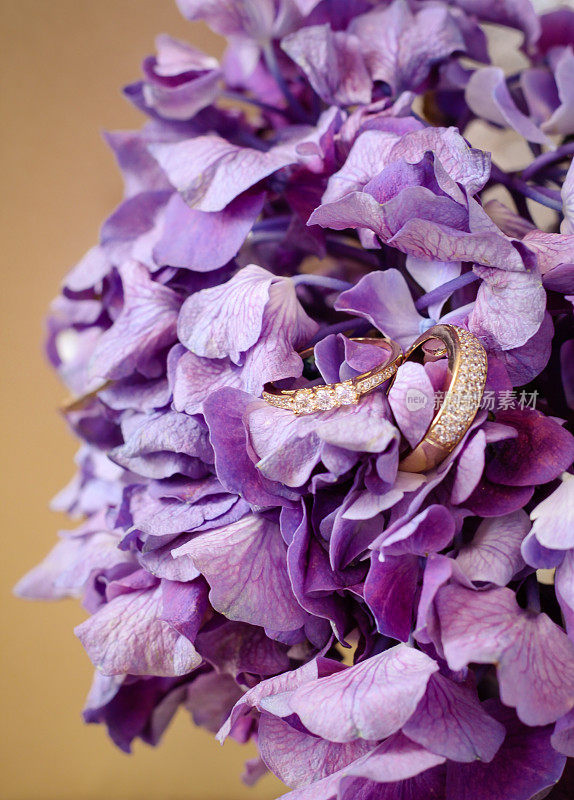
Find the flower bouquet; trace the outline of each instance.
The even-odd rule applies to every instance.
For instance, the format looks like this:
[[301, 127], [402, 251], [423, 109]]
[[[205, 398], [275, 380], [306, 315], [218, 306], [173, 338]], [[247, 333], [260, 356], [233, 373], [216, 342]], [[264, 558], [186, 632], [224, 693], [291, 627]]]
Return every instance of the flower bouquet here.
[[[125, 95], [148, 119], [140, 130], [106, 135], [125, 180], [125, 198], [103, 225], [99, 242], [68, 274], [48, 320], [47, 352], [70, 393], [62, 413], [81, 441], [77, 475], [54, 503], [81, 521], [16, 588], [21, 596], [42, 599], [78, 596], [90, 616], [75, 630], [97, 670], [83, 713], [87, 722], [105, 724], [115, 745], [128, 752], [135, 737], [156, 745], [180, 706], [221, 740], [255, 741], [261, 757], [246, 764], [247, 783], [270, 770], [288, 786], [290, 800], [507, 800], [567, 796], [565, 765], [574, 748], [574, 438], [567, 425], [574, 403], [574, 136], [574, 11], [565, 7], [539, 16], [527, 0], [178, 0], [181, 12], [228, 38], [222, 62], [165, 35]], [[498, 67], [494, 35], [503, 30], [504, 50], [521, 65], [514, 71]], [[485, 130], [514, 147], [491, 154], [480, 146]]]

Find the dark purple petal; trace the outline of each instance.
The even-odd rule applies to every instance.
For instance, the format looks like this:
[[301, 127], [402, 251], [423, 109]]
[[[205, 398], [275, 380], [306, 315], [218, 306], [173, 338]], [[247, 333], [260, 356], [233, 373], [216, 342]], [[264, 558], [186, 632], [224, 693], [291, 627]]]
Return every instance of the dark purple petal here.
[[295, 495], [279, 483], [268, 480], [256, 466], [255, 459], [251, 457], [251, 450], [243, 417], [245, 411], [254, 400], [251, 396], [233, 389], [222, 389], [210, 397], [204, 404], [204, 412], [215, 454], [215, 469], [222, 484], [228, 491], [240, 493], [247, 501], [262, 506], [289, 505], [291, 499], [295, 499]]
[[373, 614], [380, 633], [403, 642], [408, 642], [412, 629], [418, 603], [418, 588], [421, 571], [418, 556], [408, 554], [396, 557], [391, 556], [380, 562], [375, 552], [371, 558], [371, 564], [364, 588], [365, 601]]
[[432, 504], [408, 521], [401, 525], [396, 525], [384, 531], [373, 544], [371, 548], [380, 550], [384, 557], [388, 555], [400, 555], [404, 553], [411, 553], [422, 556], [441, 550], [451, 542], [455, 532], [455, 519], [445, 506], [437, 504]]
[[559, 780], [566, 760], [551, 747], [549, 728], [527, 727], [518, 720], [512, 710], [504, 708], [494, 701], [488, 701], [484, 704], [485, 710], [506, 727], [506, 737], [494, 759], [488, 763], [459, 764], [452, 762], [447, 766], [447, 800], [510, 800], [531, 800], [545, 789]]
[[557, 721], [551, 739], [552, 746], [555, 750], [569, 757], [574, 757], [574, 709]]
[[489, 762], [494, 758], [506, 735], [505, 727], [490, 716], [480, 702], [475, 689], [468, 685], [458, 683], [436, 672], [429, 680], [426, 692], [415, 712], [402, 729], [404, 734], [430, 751], [454, 761], [470, 763], [477, 761]]
[[228, 675], [212, 672], [199, 675], [187, 688], [185, 696], [185, 706], [190, 713], [195, 724], [202, 727], [215, 734], [224, 722], [230, 711], [241, 695], [241, 690], [233, 678]]
[[518, 436], [495, 445], [495, 455], [486, 467], [486, 475], [489, 480], [504, 486], [521, 487], [549, 482], [557, 477], [571, 465], [574, 460], [574, 437], [556, 422], [538, 411], [529, 409], [511, 409], [498, 412], [497, 421], [514, 427], [518, 431]]
[[[201, 631], [196, 639], [196, 647], [205, 660], [212, 664], [218, 672], [231, 675], [241, 683], [245, 683], [245, 675], [259, 675], [264, 677], [282, 672], [289, 669], [289, 660], [286, 646], [269, 638], [263, 629], [242, 623], [226, 621], [221, 624], [212, 623]], [[224, 723], [223, 719], [217, 729]]]
[[562, 561], [557, 567], [555, 575], [555, 588], [556, 596], [561, 608], [565, 626], [571, 638], [574, 634], [574, 550], [570, 550], [566, 552]]

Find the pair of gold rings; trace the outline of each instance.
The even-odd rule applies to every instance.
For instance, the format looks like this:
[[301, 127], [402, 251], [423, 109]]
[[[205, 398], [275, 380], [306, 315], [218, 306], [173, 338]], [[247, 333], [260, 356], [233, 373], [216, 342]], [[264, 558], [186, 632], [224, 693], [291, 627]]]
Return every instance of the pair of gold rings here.
[[[401, 458], [398, 469], [409, 472], [424, 472], [439, 464], [456, 446], [472, 423], [480, 407], [487, 377], [487, 354], [478, 339], [460, 326], [438, 324], [417, 338], [405, 354], [397, 343], [387, 338], [355, 338], [350, 341], [377, 346], [388, 351], [388, 359], [380, 365], [352, 379], [338, 383], [295, 389], [280, 389], [271, 384], [264, 386], [263, 399], [272, 405], [298, 414], [310, 414], [358, 403], [363, 396], [382, 386], [395, 377], [399, 365], [414, 355], [426, 343], [425, 358], [433, 361], [447, 357], [450, 382], [444, 400], [421, 441]], [[313, 355], [314, 348], [309, 348], [299, 354], [304, 360]]]

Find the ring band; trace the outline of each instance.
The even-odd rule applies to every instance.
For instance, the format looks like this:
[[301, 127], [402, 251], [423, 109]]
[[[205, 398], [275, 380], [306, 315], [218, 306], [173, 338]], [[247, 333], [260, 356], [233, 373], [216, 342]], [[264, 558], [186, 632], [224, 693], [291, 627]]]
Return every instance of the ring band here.
[[[362, 396], [372, 391], [394, 376], [403, 357], [401, 346], [392, 340], [380, 337], [374, 338], [351, 338], [350, 341], [373, 345], [390, 351], [390, 359], [378, 366], [356, 377], [343, 382], [290, 390], [277, 389], [271, 382], [265, 385], [262, 396], [271, 405], [291, 411], [296, 414], [307, 414], [334, 409], [343, 406], [356, 404]], [[313, 354], [314, 346], [298, 353], [303, 360]]]
[[451, 380], [443, 403], [431, 423], [424, 437], [399, 463], [399, 470], [414, 473], [426, 471], [438, 465], [458, 444], [472, 423], [480, 407], [487, 377], [487, 353], [476, 337], [465, 329], [453, 325], [439, 324], [429, 329], [415, 341], [405, 354], [404, 360], [409, 359], [416, 349], [427, 342], [438, 338], [445, 346], [432, 354], [435, 360], [447, 355]]

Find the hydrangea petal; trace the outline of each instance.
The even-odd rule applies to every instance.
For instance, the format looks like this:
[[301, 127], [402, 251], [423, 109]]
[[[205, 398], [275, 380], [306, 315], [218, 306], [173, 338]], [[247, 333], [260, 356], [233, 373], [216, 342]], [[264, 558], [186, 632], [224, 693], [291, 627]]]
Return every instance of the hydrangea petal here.
[[190, 555], [197, 567], [206, 578], [211, 587], [210, 600], [213, 607], [230, 619], [267, 627], [277, 630], [295, 630], [305, 623], [307, 616], [294, 597], [287, 570], [285, 546], [281, 536], [278, 524], [260, 515], [250, 514], [235, 523], [200, 534], [173, 552], [177, 555], [184, 553]]
[[489, 582], [505, 587], [511, 580], [525, 565], [521, 552], [521, 545], [530, 528], [527, 514], [522, 510], [518, 510], [511, 514], [482, 520], [470, 542], [460, 549], [456, 557], [456, 562], [470, 580]]
[[485, 710], [506, 727], [506, 736], [498, 752], [490, 763], [478, 762], [464, 764], [451, 762], [447, 768], [447, 800], [506, 800], [511, 797], [515, 800], [529, 800], [537, 796], [545, 796], [543, 790], [552, 785], [559, 779], [566, 760], [551, 747], [549, 728], [523, 726], [511, 710], [501, 707], [494, 701], [485, 701]]
[[563, 631], [545, 614], [535, 614], [519, 607], [513, 591], [503, 588], [478, 592], [459, 586], [452, 585], [441, 588], [437, 596], [436, 604], [440, 620], [442, 641], [447, 661], [452, 669], [459, 669], [471, 662], [496, 663], [502, 702], [516, 708], [519, 717], [526, 725], [545, 725], [568, 712], [574, 705], [574, 646]]
[[384, 635], [406, 643], [409, 639], [416, 613], [417, 590], [420, 574], [419, 558], [414, 555], [391, 556], [380, 562], [375, 553], [371, 559], [371, 564], [364, 588], [365, 601], [373, 614], [377, 625], [377, 630]]
[[549, 139], [530, 119], [519, 111], [511, 96], [507, 86], [503, 70], [499, 67], [491, 66], [481, 68], [473, 73], [466, 88], [465, 95], [466, 101], [471, 109], [477, 116], [500, 125], [511, 127], [530, 141], [542, 144], [549, 144]]
[[400, 365], [389, 393], [389, 402], [398, 426], [411, 447], [415, 447], [423, 438], [431, 423], [435, 413], [433, 387], [423, 365], [408, 361]]
[[446, 7], [423, 8], [414, 15], [404, 0], [395, 0], [387, 7], [379, 8], [355, 18], [349, 28], [359, 39], [374, 79], [385, 81], [395, 93], [416, 88], [427, 76], [433, 63], [443, 60], [457, 50], [464, 51], [464, 40], [453, 18]]
[[403, 728], [403, 734], [432, 752], [458, 762], [472, 763], [477, 760], [488, 762], [494, 758], [506, 735], [504, 726], [488, 714], [479, 701], [476, 690], [467, 685], [455, 682], [438, 672], [430, 677], [426, 692], [414, 713]]
[[[507, 486], [518, 487], [546, 483], [560, 476], [574, 462], [574, 437], [555, 421], [538, 411], [530, 409], [509, 409], [497, 413], [497, 421], [514, 427], [518, 431], [518, 436], [495, 445], [495, 455], [486, 468], [486, 476], [490, 481]], [[529, 458], [529, 453], [536, 453], [538, 457], [534, 460]]]
[[176, 327], [180, 301], [175, 292], [153, 281], [144, 267], [136, 262], [128, 262], [119, 269], [124, 289], [124, 304], [120, 314], [111, 328], [102, 335], [94, 351], [90, 365], [90, 372], [93, 376], [115, 379], [126, 377], [147, 363], [158, 350], [172, 343], [175, 339]]
[[224, 209], [218, 212], [205, 212], [190, 208], [182, 199], [179, 194], [174, 194], [167, 204], [162, 234], [153, 251], [154, 260], [158, 266], [166, 266], [179, 267], [200, 272], [215, 270], [225, 265], [234, 257], [245, 240], [262, 208], [264, 199], [264, 194], [242, 195], [234, 200]]
[[302, 731], [297, 730], [281, 719], [264, 712], [261, 717], [258, 732], [258, 747], [264, 761], [270, 770], [288, 786], [298, 788], [323, 778], [341, 769], [372, 750], [374, 744], [360, 739], [344, 743], [337, 743], [318, 738]]
[[289, 705], [309, 731], [328, 740], [338, 742], [348, 742], [354, 739], [380, 740], [399, 730], [413, 712], [422, 696], [430, 675], [438, 669], [438, 665], [423, 653], [405, 645], [401, 644], [334, 675], [310, 682], [295, 690], [289, 701]]
[[333, 32], [329, 24], [304, 27], [282, 39], [281, 47], [303, 70], [317, 94], [329, 105], [334, 104], [344, 106], [359, 103], [371, 103], [371, 79], [365, 64], [361, 44], [357, 37], [342, 31]]
[[562, 482], [558, 488], [544, 500], [534, 508], [530, 515], [530, 519], [534, 522], [532, 532], [544, 547], [555, 550], [565, 550], [574, 548], [574, 476], [566, 472], [561, 476]]
[[76, 628], [76, 633], [94, 663], [104, 674], [113, 675], [131, 674], [136, 675], [175, 676], [186, 674], [199, 665], [202, 660], [189, 640], [181, 634], [169, 623], [162, 621], [163, 597], [162, 585], [152, 589], [121, 594], [102, 607], [92, 616]]

